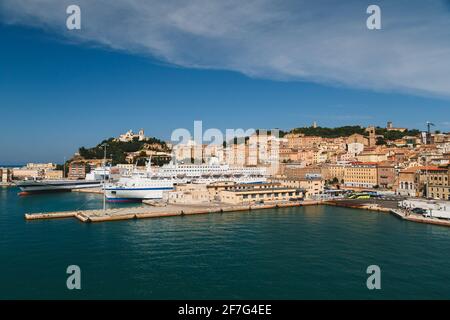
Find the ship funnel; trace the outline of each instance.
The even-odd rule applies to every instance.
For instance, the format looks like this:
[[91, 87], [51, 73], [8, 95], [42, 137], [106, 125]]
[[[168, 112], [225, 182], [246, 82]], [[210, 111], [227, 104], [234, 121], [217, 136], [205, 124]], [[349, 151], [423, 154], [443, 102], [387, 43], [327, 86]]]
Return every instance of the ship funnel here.
[[151, 173], [152, 171], [151, 165], [151, 161], [152, 157], [150, 156], [147, 160], [146, 167], [146, 171], [147, 173]]

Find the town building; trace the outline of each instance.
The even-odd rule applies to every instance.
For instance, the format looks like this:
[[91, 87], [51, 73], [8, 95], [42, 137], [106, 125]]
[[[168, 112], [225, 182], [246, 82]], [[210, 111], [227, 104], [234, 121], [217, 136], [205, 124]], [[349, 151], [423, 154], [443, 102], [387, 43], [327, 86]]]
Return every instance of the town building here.
[[309, 175], [321, 175], [322, 171], [321, 167], [315, 166], [310, 166], [306, 167], [298, 164], [286, 164], [284, 167], [283, 171], [283, 175], [289, 178], [304, 178]]
[[450, 167], [445, 168], [438, 168], [429, 170], [427, 178], [428, 183], [427, 184], [427, 194], [429, 198], [435, 199], [446, 200], [450, 200]]
[[44, 173], [44, 179], [49, 180], [59, 180], [63, 179], [64, 174], [63, 171], [64, 170], [45, 170]]
[[393, 122], [389, 121], [390, 122], [387, 122], [386, 130], [388, 131], [392, 131], [405, 132], [407, 131], [407, 128], [397, 128], [393, 126]]
[[303, 191], [299, 189], [295, 188], [284, 187], [276, 183], [270, 184], [263, 184], [243, 185], [237, 188], [220, 192], [220, 201], [224, 203], [235, 205], [242, 205], [246, 204], [248, 205], [258, 203], [287, 201], [303, 199]]
[[347, 138], [346, 143], [347, 145], [352, 144], [361, 144], [367, 147], [368, 143], [367, 137], [366, 137], [363, 135], [356, 133], [354, 134], [353, 134], [348, 137]]
[[207, 204], [212, 202], [225, 203], [234, 205], [251, 204], [266, 202], [286, 201], [293, 200], [298, 200], [303, 198], [303, 191], [296, 188], [285, 187], [278, 183], [250, 184], [238, 184], [231, 182], [217, 182], [209, 185], [203, 184], [182, 184], [176, 185], [174, 190], [163, 193], [163, 200], [169, 203], [173, 204], [196, 205]]
[[387, 161], [388, 159], [387, 153], [383, 152], [376, 152], [366, 151], [368, 152], [363, 152], [357, 155], [357, 157], [356, 157], [359, 162], [380, 162]]
[[69, 163], [68, 174], [68, 178], [71, 179], [75, 180], [80, 179], [85, 179], [86, 175], [87, 167], [86, 163], [83, 161], [74, 161]]
[[378, 181], [377, 164], [370, 162], [357, 162], [348, 167], [346, 167], [344, 175], [344, 184], [346, 187], [365, 188], [373, 188], [377, 185]]
[[378, 183], [377, 183], [380, 188], [391, 189], [395, 186], [396, 180], [396, 168], [393, 162], [385, 161], [383, 162], [378, 163], [377, 167], [378, 171], [377, 170], [378, 178]]
[[287, 144], [289, 148], [298, 149], [314, 147], [320, 144], [324, 138], [317, 136], [306, 136], [303, 134], [297, 134], [291, 133], [286, 135], [284, 138], [287, 139]]
[[27, 169], [35, 169], [48, 170], [52, 170], [56, 169], [56, 164], [50, 163], [28, 163], [26, 166]]
[[36, 179], [38, 179], [43, 178], [44, 174], [44, 170], [40, 168], [31, 168], [23, 167], [21, 168], [13, 168], [12, 172], [14, 181], [15, 180]]
[[312, 175], [303, 177], [291, 178], [277, 178], [269, 179], [273, 183], [278, 183], [285, 187], [303, 190], [306, 199], [316, 199], [324, 194], [325, 182], [320, 175]]
[[9, 168], [0, 168], [0, 183], [4, 184], [8, 184], [8, 183], [12, 182], [12, 170]]
[[185, 143], [181, 143], [174, 145], [173, 149], [173, 153], [177, 161], [187, 163], [199, 162], [201, 164], [204, 159], [204, 146], [198, 143], [193, 140], [190, 140]]
[[398, 184], [396, 192], [399, 195], [411, 197], [427, 197], [427, 181], [430, 181], [429, 176], [430, 172], [443, 171], [446, 170], [435, 166], [415, 166], [400, 171], [398, 178]]
[[398, 180], [398, 185], [396, 193], [399, 195], [409, 197], [418, 197], [422, 190], [419, 181], [420, 174], [419, 176], [417, 168], [409, 168], [401, 171], [400, 170]]
[[321, 174], [322, 172], [322, 177], [326, 180], [332, 181], [334, 180], [340, 183], [344, 182], [345, 174], [345, 169], [350, 165], [343, 163], [336, 163], [334, 164], [328, 164], [322, 167]]
[[210, 203], [213, 199], [210, 194], [208, 190], [208, 186], [205, 184], [180, 184], [176, 185], [174, 190], [163, 193], [163, 201], [173, 204], [197, 204]]

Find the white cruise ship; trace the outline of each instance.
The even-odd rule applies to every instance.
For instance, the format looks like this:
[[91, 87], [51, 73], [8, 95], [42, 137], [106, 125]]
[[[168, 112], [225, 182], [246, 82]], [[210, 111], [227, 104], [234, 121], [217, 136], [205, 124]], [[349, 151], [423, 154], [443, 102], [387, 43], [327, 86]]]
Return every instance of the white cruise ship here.
[[208, 164], [197, 165], [189, 164], [177, 164], [173, 163], [162, 166], [159, 170], [155, 171], [151, 169], [149, 160], [146, 172], [139, 172], [135, 171], [130, 177], [122, 177], [118, 182], [104, 186], [107, 201], [114, 202], [140, 201], [144, 199], [162, 199], [164, 191], [169, 191], [174, 189], [174, 185], [185, 183], [197, 183], [208, 184], [221, 181], [233, 181], [237, 183], [263, 183], [267, 181], [266, 168], [250, 167], [236, 167], [219, 164], [216, 158], [212, 158]]

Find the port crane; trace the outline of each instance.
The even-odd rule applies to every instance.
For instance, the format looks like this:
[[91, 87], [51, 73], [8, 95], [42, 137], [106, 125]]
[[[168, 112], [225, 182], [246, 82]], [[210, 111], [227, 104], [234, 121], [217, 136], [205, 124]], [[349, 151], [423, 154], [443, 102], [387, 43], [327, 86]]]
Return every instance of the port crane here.
[[434, 124], [429, 121], [427, 121], [427, 139], [426, 143], [429, 144], [431, 144], [431, 127], [436, 125]]

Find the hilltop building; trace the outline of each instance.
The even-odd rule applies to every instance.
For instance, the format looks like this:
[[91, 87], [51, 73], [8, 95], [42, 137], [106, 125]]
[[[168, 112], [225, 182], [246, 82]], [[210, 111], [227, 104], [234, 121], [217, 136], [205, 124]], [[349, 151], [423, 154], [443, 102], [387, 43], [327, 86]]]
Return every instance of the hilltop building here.
[[129, 131], [119, 136], [116, 140], [116, 141], [125, 142], [130, 142], [136, 139], [139, 141], [145, 141], [146, 139], [145, 134], [143, 129], [140, 130], [138, 134], [134, 134], [132, 130], [130, 129]]
[[393, 122], [389, 121], [390, 122], [387, 122], [386, 130], [388, 131], [392, 131], [405, 132], [409, 129], [405, 128], [397, 128], [393, 126]]

